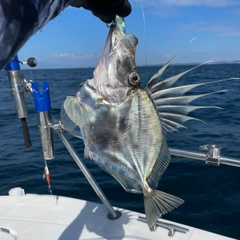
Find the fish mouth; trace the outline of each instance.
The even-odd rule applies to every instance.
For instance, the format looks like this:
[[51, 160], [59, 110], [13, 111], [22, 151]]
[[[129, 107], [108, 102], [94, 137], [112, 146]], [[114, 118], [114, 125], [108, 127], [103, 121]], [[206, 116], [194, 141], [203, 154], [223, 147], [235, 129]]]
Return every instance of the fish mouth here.
[[108, 58], [113, 54], [117, 54], [122, 56], [122, 58], [126, 55], [135, 55], [135, 50], [138, 43], [138, 39], [133, 35], [130, 34], [126, 34], [120, 30], [120, 28], [115, 24], [110, 25], [110, 29], [106, 42], [101, 58], [105, 58], [105, 63], [107, 63]]
[[123, 39], [125, 35], [126, 37], [127, 35], [123, 32], [121, 31], [119, 27], [115, 24], [112, 24], [110, 28], [109, 37], [109, 41], [111, 41], [111, 46], [112, 48], [117, 45], [118, 41], [120, 41], [122, 37]]
[[[129, 92], [127, 91], [133, 86], [129, 82], [129, 78], [134, 80], [136, 73], [135, 52], [138, 40], [134, 35], [129, 34], [125, 34], [116, 24], [112, 24], [107, 37], [105, 46], [103, 51], [98, 65], [94, 71], [94, 84], [96, 89], [104, 95], [106, 95], [105, 92], [108, 91], [106, 88], [116, 90], [120, 88], [127, 88], [123, 91]], [[125, 96], [128, 93], [120, 93]]]
[[114, 50], [114, 48], [117, 44], [118, 40], [119, 42], [121, 38], [122, 37], [126, 34], [125, 33], [121, 31], [119, 27], [115, 24], [112, 24], [110, 27], [110, 29], [107, 37], [105, 46], [101, 56], [101, 60], [100, 61], [104, 58], [104, 61], [107, 66], [108, 60], [108, 59], [110, 55]]

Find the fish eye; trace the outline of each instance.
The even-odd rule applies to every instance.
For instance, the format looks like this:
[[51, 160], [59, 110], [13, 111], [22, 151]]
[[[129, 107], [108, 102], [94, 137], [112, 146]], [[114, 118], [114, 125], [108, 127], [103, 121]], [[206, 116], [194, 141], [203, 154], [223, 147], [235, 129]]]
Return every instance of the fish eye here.
[[137, 72], [134, 72], [130, 73], [130, 74], [128, 78], [128, 81], [130, 85], [134, 86], [137, 85], [140, 81], [140, 77], [138, 73]]

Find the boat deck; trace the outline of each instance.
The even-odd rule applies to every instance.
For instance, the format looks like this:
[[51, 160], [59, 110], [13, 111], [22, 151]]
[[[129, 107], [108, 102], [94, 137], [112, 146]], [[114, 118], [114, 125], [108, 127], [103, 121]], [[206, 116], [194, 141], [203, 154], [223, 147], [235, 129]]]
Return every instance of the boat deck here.
[[[170, 240], [226, 240], [231, 238], [225, 237], [198, 229], [161, 219], [159, 224], [163, 225], [163, 227], [157, 227], [154, 232], [150, 232], [148, 226], [145, 221], [145, 215], [140, 213], [118, 208], [113, 208], [121, 212], [121, 217], [115, 220], [107, 219], [108, 212], [104, 205], [66, 197], [61, 196], [28, 194], [21, 196], [0, 196], [0, 239], [3, 240], [15, 239], [20, 240], [56, 240], [99, 239], [118, 240], [122, 239], [155, 240], [153, 239]], [[171, 233], [175, 234], [170, 237]], [[176, 229], [175, 233], [172, 229]]]

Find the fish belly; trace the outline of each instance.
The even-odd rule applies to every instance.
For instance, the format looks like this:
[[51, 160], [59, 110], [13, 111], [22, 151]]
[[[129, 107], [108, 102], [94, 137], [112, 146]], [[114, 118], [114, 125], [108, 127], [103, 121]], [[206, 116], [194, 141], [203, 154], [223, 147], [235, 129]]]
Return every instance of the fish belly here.
[[95, 160], [97, 164], [114, 177], [122, 184], [126, 191], [135, 192], [142, 192], [143, 183], [150, 177], [159, 158], [164, 140], [161, 123], [156, 109], [148, 95], [143, 89], [137, 89], [122, 103], [114, 105], [108, 104], [103, 102], [99, 104], [95, 104], [90, 108], [94, 109], [94, 113], [82, 130], [82, 135], [85, 143], [86, 151], [86, 155]]

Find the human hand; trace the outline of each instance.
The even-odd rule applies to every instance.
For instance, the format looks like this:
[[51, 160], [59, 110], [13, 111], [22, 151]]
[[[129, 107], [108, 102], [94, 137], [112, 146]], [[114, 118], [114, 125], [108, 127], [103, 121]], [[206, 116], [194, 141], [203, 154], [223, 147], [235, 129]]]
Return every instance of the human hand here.
[[116, 15], [118, 15], [122, 17], [124, 17], [128, 16], [131, 12], [131, 6], [128, 0], [75, 0], [69, 5], [71, 6], [80, 8], [81, 7], [91, 11], [94, 15], [100, 18], [103, 22], [110, 23], [115, 19]]

